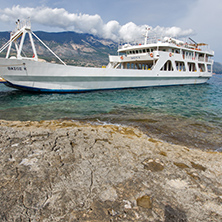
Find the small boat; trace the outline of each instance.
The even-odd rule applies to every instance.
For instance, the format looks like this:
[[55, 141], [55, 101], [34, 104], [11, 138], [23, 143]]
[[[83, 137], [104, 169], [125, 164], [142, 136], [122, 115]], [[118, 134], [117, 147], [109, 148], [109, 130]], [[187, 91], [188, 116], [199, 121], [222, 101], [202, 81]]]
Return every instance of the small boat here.
[[[30, 21], [26, 21], [22, 22], [18, 21], [16, 30], [11, 33], [10, 40], [0, 48], [0, 53], [7, 49], [6, 58], [0, 58], [0, 76], [6, 80], [5, 85], [23, 90], [42, 92], [83, 92], [97, 90], [136, 88], [155, 86], [167, 86], [191, 84], [204, 84], [212, 75], [212, 69], [214, 52], [208, 48], [206, 44], [202, 43], [197, 43], [192, 40], [192, 44], [169, 37], [166, 37], [158, 39], [154, 38], [149, 38], [147, 29], [144, 42], [140, 44], [129, 43], [119, 45], [118, 50], [118, 55], [109, 55], [109, 64], [104, 68], [80, 67], [67, 65], [40, 39], [31, 30], [31, 25]], [[43, 44], [53, 55], [57, 57], [61, 64], [50, 63], [38, 58], [37, 53], [33, 39], [33, 36]], [[33, 53], [32, 57], [22, 56], [22, 50], [26, 34], [29, 36]], [[10, 56], [13, 42], [15, 44], [16, 52], [16, 56]]]

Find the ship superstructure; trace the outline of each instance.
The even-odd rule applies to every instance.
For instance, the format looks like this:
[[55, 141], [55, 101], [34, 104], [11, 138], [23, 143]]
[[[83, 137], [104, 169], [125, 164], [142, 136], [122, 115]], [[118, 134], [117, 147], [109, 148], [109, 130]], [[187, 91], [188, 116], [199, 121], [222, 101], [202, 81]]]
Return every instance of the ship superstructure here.
[[[118, 47], [118, 55], [109, 55], [109, 63], [106, 68], [79, 67], [67, 65], [31, 31], [31, 26], [30, 22], [22, 22], [18, 21], [16, 30], [11, 33], [10, 40], [0, 49], [0, 53], [7, 48], [6, 58], [0, 58], [0, 76], [5, 79], [8, 86], [24, 90], [42, 92], [78, 92], [98, 90], [134, 88], [157, 86], [181, 85], [188, 84], [200, 84], [204, 83], [212, 76], [213, 56], [214, 52], [209, 49], [206, 44], [200, 43], [187, 43], [170, 37], [166, 37], [159, 39], [148, 39], [148, 29], [147, 31], [144, 42], [140, 44], [123, 44]], [[43, 44], [49, 51], [55, 55], [62, 64], [55, 64], [39, 59], [34, 43], [33, 36]], [[32, 57], [22, 56], [22, 52], [25, 36], [29, 36], [33, 53]], [[16, 55], [10, 56], [12, 44], [15, 44], [16, 51]]]

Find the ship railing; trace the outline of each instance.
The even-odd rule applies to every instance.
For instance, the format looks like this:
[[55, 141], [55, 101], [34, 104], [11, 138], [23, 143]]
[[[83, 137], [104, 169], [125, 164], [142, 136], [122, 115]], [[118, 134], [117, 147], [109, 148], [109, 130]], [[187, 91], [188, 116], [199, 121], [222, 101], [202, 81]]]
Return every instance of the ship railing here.
[[[182, 41], [178, 40], [174, 42], [174, 40], [170, 41], [165, 40], [165, 37], [161, 36], [152, 36], [147, 39], [146, 44], [156, 44], [159, 42], [163, 43], [167, 43], [173, 46], [175, 46], [181, 48], [185, 48], [194, 50], [203, 52], [209, 54], [214, 55], [214, 51], [210, 49], [209, 44], [199, 45], [195, 47], [194, 45], [188, 44], [186, 40]], [[138, 40], [140, 41], [123, 42], [119, 42], [118, 49], [122, 49], [127, 48], [131, 46], [145, 45], [145, 44], [144, 40]], [[168, 39], [170, 39], [169, 37]]]
[[198, 49], [200, 51], [206, 52], [210, 54], [214, 54], [214, 51], [210, 49], [210, 46], [206, 44], [207, 45], [202, 46], [198, 46], [197, 50]]
[[[152, 35], [154, 36], [149, 36], [147, 39], [146, 44], [150, 44], [163, 43], [167, 43], [172, 45], [175, 46], [175, 45], [181, 47], [187, 47], [188, 43], [186, 46], [185, 42], [184, 42], [180, 40], [176, 40], [175, 42], [175, 39], [171, 41], [170, 39], [172, 38], [168, 37], [160, 36], [156, 35]], [[145, 43], [144, 38], [143, 40], [128, 42], [123, 42], [119, 43], [119, 49], [121, 49], [127, 46], [128, 45], [134, 46], [137, 45], [144, 45]]]
[[[127, 41], [129, 42], [124, 41], [120, 41], [118, 45], [118, 49], [121, 49], [131, 46], [144, 45], [145, 43], [144, 44], [144, 39], [139, 39], [141, 40]], [[149, 37], [147, 40], [147, 44], [154, 44], [161, 41], [161, 42], [163, 41], [163, 37], [162, 37], [152, 36], [154, 37]]]
[[205, 61], [204, 57], [200, 57], [199, 56], [198, 61]]
[[214, 54], [214, 51], [209, 49], [205, 49], [207, 50], [202, 50], [204, 51], [211, 54]]

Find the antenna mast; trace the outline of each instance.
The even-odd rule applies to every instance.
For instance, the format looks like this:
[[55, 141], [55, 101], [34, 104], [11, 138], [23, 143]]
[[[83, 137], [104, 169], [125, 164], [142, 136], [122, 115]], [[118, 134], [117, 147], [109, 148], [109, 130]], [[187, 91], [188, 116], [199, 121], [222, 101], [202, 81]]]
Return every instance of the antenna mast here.
[[146, 46], [148, 37], [148, 33], [150, 29], [147, 25], [146, 30], [146, 34], [144, 35], [145, 37], [145, 41], [144, 43]]

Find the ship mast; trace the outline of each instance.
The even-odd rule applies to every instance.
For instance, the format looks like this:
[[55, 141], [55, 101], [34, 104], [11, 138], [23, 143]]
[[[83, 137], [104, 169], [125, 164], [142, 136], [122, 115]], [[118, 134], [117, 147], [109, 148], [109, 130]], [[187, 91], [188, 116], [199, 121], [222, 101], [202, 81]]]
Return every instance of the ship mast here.
[[150, 29], [149, 27], [146, 27], [146, 32], [145, 36], [144, 34], [145, 38], [144, 44], [146, 45], [147, 44], [148, 34], [148, 33]]

